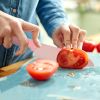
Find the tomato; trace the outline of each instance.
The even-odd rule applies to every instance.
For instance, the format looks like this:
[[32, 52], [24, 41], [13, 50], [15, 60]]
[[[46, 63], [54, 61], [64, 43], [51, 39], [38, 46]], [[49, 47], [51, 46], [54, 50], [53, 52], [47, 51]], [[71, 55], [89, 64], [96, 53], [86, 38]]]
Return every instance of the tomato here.
[[26, 69], [31, 76], [33, 78], [37, 80], [47, 80], [55, 73], [58, 68], [58, 63], [54, 61], [42, 59], [37, 59], [37, 60], [27, 66]]
[[85, 51], [78, 49], [68, 49], [65, 48], [61, 49], [62, 50], [58, 53], [57, 58], [57, 62], [58, 62], [60, 67], [64, 68], [75, 69], [81, 69], [85, 67], [88, 63], [88, 56]]
[[100, 44], [99, 42], [96, 46], [97, 51], [100, 53]]
[[87, 52], [93, 52], [93, 51], [95, 47], [95, 43], [92, 41], [84, 41], [83, 44], [82, 50], [86, 51]]

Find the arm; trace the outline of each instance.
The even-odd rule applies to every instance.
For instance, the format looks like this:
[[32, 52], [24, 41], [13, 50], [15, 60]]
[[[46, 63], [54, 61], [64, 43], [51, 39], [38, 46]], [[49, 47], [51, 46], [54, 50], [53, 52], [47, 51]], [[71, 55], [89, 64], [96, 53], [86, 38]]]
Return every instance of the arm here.
[[66, 15], [62, 6], [61, 0], [40, 0], [37, 8], [37, 13], [39, 17], [41, 22], [46, 30], [49, 36], [53, 36], [52, 37], [54, 44], [58, 46], [59, 47], [67, 46], [65, 47], [70, 48], [80, 48], [81, 50], [83, 42], [85, 37], [86, 31], [82, 29], [81, 30], [78, 26], [74, 25], [69, 25], [68, 22], [68, 17]]
[[49, 36], [52, 36], [53, 31], [62, 24], [64, 23], [68, 23], [68, 18], [66, 14], [65, 16], [64, 10], [62, 6], [62, 4], [61, 0], [39, 0], [39, 3], [37, 7], [37, 13], [39, 17], [41, 22], [46, 30]]

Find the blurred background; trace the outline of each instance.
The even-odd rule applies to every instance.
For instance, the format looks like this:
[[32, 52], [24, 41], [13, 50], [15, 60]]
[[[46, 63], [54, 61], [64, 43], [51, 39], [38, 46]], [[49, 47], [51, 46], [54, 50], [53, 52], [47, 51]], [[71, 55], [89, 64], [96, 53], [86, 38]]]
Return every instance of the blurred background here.
[[70, 17], [71, 22], [76, 24], [82, 28], [87, 30], [87, 35], [98, 34], [100, 33], [100, 0], [63, 0], [63, 4], [66, 11], [69, 15]]
[[[91, 37], [91, 36], [100, 34], [100, 0], [62, 0], [64, 8], [65, 8], [66, 14], [68, 14], [69, 17], [71, 22], [77, 25], [86, 30], [87, 30], [87, 37]], [[51, 40], [47, 38], [47, 40], [45, 41], [51, 42]], [[45, 32], [43, 29], [43, 28], [41, 29]], [[98, 38], [99, 40], [99, 37]]]

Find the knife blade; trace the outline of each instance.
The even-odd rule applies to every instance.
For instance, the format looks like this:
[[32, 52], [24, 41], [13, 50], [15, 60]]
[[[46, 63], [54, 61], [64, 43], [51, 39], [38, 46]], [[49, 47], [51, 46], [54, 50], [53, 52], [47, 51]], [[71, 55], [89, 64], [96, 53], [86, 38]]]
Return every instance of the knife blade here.
[[34, 53], [35, 51], [35, 53], [37, 57], [38, 58], [47, 59], [56, 61], [56, 59], [57, 55], [60, 50], [61, 49], [56, 47], [56, 46], [44, 44], [41, 44], [41, 47], [37, 48], [34, 44], [32, 40], [28, 39], [28, 44], [29, 42], [28, 46]]
[[[60, 50], [60, 48], [55, 47], [57, 46], [51, 45], [43, 44], [43, 42], [39, 48], [36, 47], [32, 40], [28, 38], [28, 48], [30, 48], [34, 53], [35, 51], [36, 57], [37, 58], [39, 58], [52, 60], [56, 61], [56, 59], [57, 55]], [[19, 44], [19, 43], [17, 39], [15, 38], [13, 38], [13, 40], [14, 44], [20, 45]]]

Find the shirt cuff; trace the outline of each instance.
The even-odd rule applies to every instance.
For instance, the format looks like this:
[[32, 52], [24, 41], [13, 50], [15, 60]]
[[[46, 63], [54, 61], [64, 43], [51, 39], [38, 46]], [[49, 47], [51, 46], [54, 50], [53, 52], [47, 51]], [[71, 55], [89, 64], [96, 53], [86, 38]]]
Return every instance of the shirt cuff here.
[[68, 25], [69, 24], [69, 20], [64, 18], [59, 18], [55, 19], [49, 22], [46, 28], [46, 30], [49, 36], [52, 37], [53, 32], [62, 25], [64, 24]]

